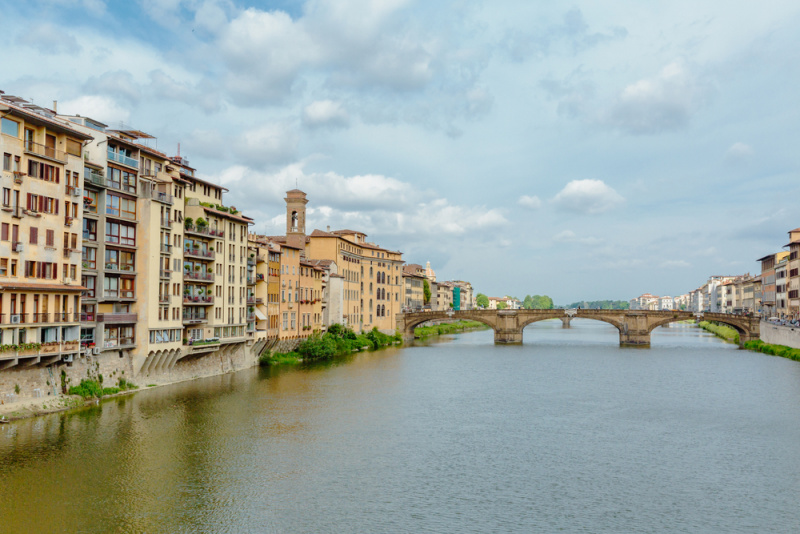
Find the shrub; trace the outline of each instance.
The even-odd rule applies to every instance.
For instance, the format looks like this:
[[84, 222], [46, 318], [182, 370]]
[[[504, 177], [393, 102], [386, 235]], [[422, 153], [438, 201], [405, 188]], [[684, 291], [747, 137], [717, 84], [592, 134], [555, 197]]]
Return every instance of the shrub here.
[[79, 395], [86, 399], [93, 398], [100, 398], [103, 394], [102, 386], [97, 381], [91, 380], [83, 379], [78, 386], [73, 386], [69, 388], [68, 393], [71, 395]]

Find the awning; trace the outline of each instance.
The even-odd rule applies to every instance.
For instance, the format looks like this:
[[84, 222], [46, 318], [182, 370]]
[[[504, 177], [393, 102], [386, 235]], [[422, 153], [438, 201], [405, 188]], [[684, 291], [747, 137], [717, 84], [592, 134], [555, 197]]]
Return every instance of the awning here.
[[256, 317], [260, 320], [267, 320], [267, 318], [256, 306], [255, 311], [255, 313]]

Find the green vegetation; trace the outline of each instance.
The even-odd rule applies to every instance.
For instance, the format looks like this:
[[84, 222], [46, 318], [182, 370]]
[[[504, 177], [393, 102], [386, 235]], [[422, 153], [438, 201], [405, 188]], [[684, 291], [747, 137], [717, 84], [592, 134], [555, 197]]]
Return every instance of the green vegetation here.
[[484, 308], [489, 308], [489, 301], [488, 297], [484, 294], [480, 293], [478, 293], [476, 297], [476, 304]]
[[488, 328], [488, 326], [478, 321], [471, 321], [462, 320], [450, 323], [444, 323], [432, 326], [420, 327], [415, 328], [414, 333], [415, 337], [421, 338], [430, 336], [455, 333], [475, 329], [483, 329]]
[[699, 323], [700, 327], [714, 334], [719, 337], [735, 343], [739, 343], [739, 334], [735, 329], [713, 322], [703, 321]]
[[78, 386], [73, 386], [69, 388], [68, 395], [79, 395], [85, 399], [96, 398], [100, 398], [106, 395], [110, 395], [118, 393], [122, 391], [137, 389], [138, 386], [120, 377], [117, 387], [102, 387], [102, 378], [98, 381], [87, 379], [83, 379]]
[[534, 296], [527, 295], [523, 300], [522, 305], [523, 309], [554, 309], [553, 299], [548, 296], [544, 295], [532, 295]]
[[573, 308], [592, 309], [601, 309], [605, 310], [609, 309], [628, 310], [630, 305], [628, 301], [612, 300], [601, 300], [597, 301], [584, 301], [572, 303], [562, 307], [569, 309]]
[[264, 353], [259, 360], [262, 365], [295, 364], [302, 360], [304, 362], [323, 361], [364, 349], [377, 349], [381, 347], [391, 345], [402, 341], [402, 336], [398, 333], [392, 336], [381, 333], [377, 328], [365, 334], [357, 335], [350, 329], [338, 324], [329, 326], [328, 332], [321, 335], [315, 334], [303, 341], [294, 352], [286, 353]]
[[760, 352], [765, 354], [787, 358], [796, 361], [800, 361], [800, 349], [797, 349], [781, 345], [775, 345], [764, 343], [761, 339], [745, 342], [744, 348], [757, 352]]
[[423, 281], [423, 288], [424, 304], [428, 304], [430, 303], [431, 295], [431, 291], [429, 282], [426, 278]]
[[507, 304], [504, 302], [497, 302], [496, 307], [496, 309], [501, 310], [505, 309], [507, 308]]

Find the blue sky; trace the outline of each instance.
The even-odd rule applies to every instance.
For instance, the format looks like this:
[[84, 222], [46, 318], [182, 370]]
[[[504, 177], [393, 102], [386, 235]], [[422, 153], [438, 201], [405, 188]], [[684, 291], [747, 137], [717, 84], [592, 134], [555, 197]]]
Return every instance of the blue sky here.
[[256, 232], [281, 233], [284, 191], [298, 186], [310, 196], [310, 226], [361, 229], [380, 245], [402, 250], [408, 262], [431, 262], [439, 277], [467, 279], [487, 295], [549, 294], [559, 304], [581, 299], [628, 299], [644, 292], [675, 295], [697, 288], [709, 275], [757, 272], [756, 258], [781, 249], [800, 220], [795, 200], [800, 192], [800, 105], [800, 5], [795, 1], [736, 2], [710, 1], [548, 3], [504, 1], [319, 0], [246, 3], [222, 0], [142, 0], [129, 2], [36, 0], [3, 3], [4, 30], [0, 36], [3, 70], [0, 89], [47, 106], [57, 99], [60, 112], [83, 114], [117, 126], [121, 122], [157, 136], [159, 149], [174, 155], [178, 145], [202, 176], [232, 189], [227, 201], [256, 218]]

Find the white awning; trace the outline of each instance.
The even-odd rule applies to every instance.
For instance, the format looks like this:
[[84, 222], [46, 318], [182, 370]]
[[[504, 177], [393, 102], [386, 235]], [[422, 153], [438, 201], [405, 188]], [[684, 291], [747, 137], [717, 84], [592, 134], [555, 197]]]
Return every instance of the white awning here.
[[255, 311], [255, 313], [256, 317], [260, 320], [267, 320], [267, 318], [256, 306]]

